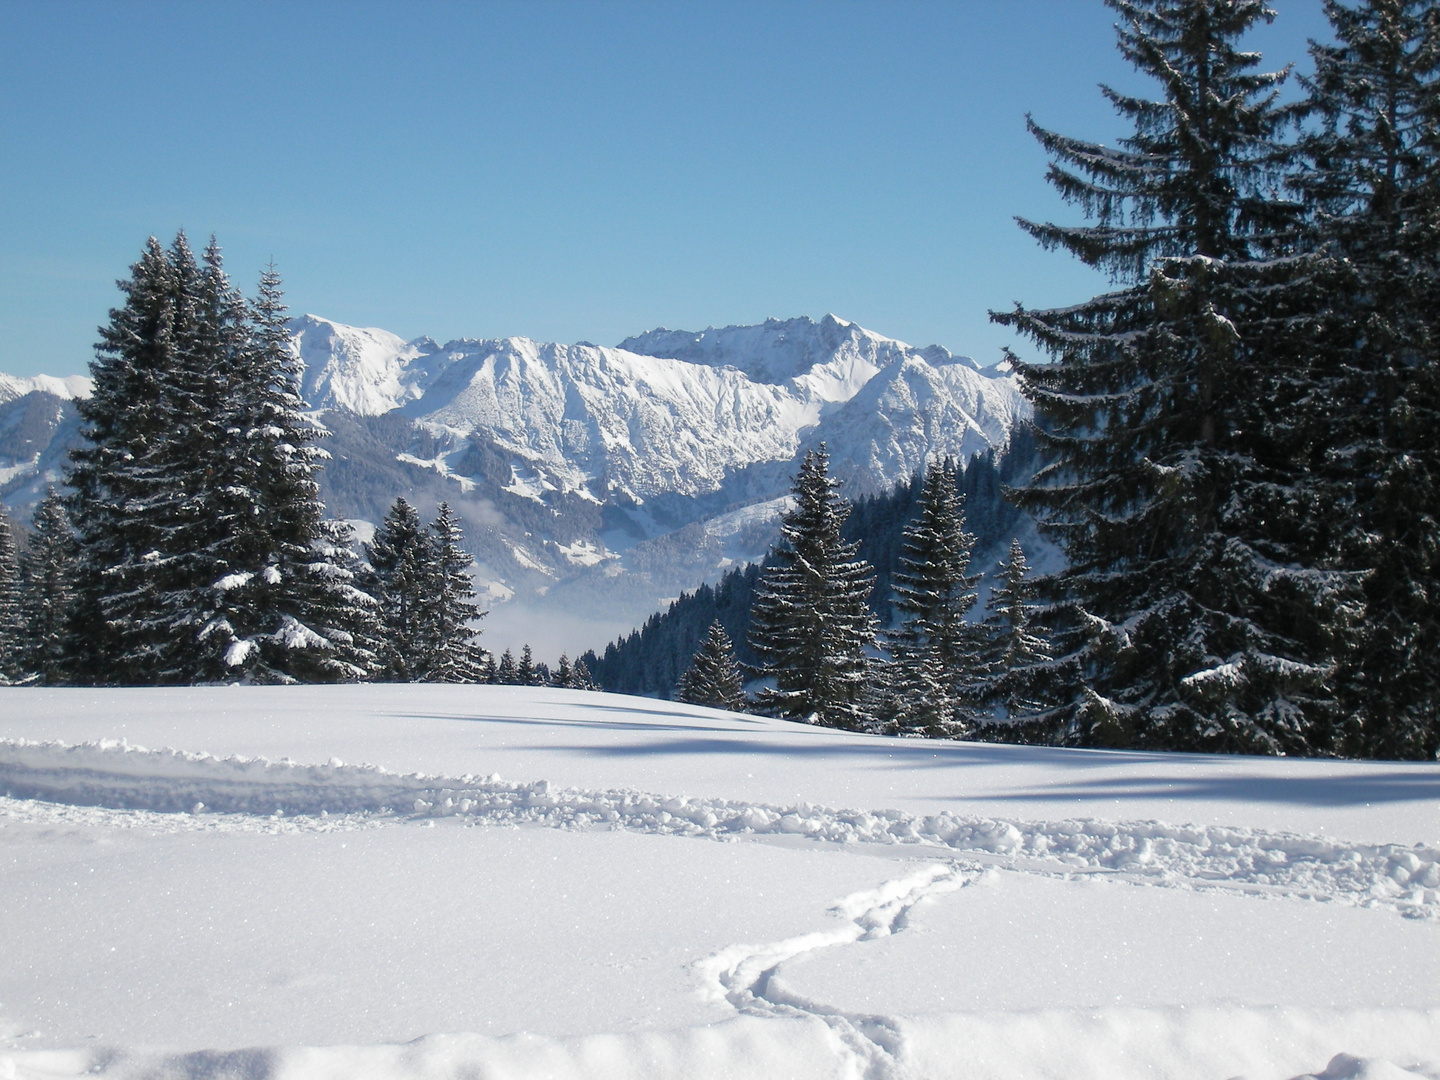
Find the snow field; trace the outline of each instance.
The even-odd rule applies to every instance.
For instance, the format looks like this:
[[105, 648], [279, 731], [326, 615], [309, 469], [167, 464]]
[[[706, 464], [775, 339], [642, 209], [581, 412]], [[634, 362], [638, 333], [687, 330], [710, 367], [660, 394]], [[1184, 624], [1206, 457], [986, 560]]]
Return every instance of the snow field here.
[[1148, 883], [1194, 887], [1213, 885], [1396, 909], [1410, 916], [1432, 918], [1440, 914], [1440, 845], [1361, 845], [1324, 838], [1217, 826], [1175, 826], [1164, 823], [1075, 820], [1036, 822], [967, 818], [948, 813], [924, 816], [894, 810], [839, 810], [811, 805], [773, 806], [612, 790], [589, 791], [554, 788], [547, 780], [509, 784], [498, 777], [398, 775], [376, 767], [346, 765], [337, 758], [322, 766], [145, 748], [111, 740], [76, 745], [0, 739], [0, 789], [7, 794], [62, 803], [200, 814], [211, 811], [245, 814], [403, 814], [422, 817], [458, 816], [500, 824], [539, 824], [572, 828], [608, 827], [713, 839], [749, 835], [795, 835], [828, 842], [902, 844], [1021, 859], [1032, 872], [1112, 874]]
[[447, 1080], [463, 1078], [866, 1078], [870, 1080], [1231, 1080], [1440, 1078], [1440, 922], [1434, 878], [1440, 834], [1440, 769], [1424, 766], [1083, 753], [869, 738], [652, 701], [554, 691], [420, 686], [3, 692], [0, 711], [0, 1080], [101, 1076], [113, 1080]]

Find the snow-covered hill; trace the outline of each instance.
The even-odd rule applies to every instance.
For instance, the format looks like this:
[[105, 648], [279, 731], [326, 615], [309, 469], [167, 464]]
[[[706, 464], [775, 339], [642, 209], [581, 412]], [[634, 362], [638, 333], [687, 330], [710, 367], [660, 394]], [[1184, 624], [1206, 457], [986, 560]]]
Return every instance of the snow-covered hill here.
[[865, 736], [672, 703], [558, 689], [411, 685], [130, 689], [0, 689], [0, 1077], [17, 1080], [299, 1078], [586, 1080], [1056, 1080], [1420, 1080], [1440, 1076], [1440, 765], [1065, 750]]
[[[1006, 446], [1012, 426], [1030, 412], [1007, 369], [983, 368], [938, 346], [918, 349], [831, 315], [693, 332], [656, 329], [613, 348], [536, 342], [520, 337], [439, 343], [304, 315], [290, 323], [307, 399], [333, 433], [323, 495], [336, 515], [373, 524], [400, 493], [428, 510], [443, 498], [456, 505], [478, 563], [481, 585], [498, 610], [487, 625], [495, 645], [511, 645], [543, 626], [552, 652], [591, 646], [628, 629], [667, 599], [718, 575], [726, 566], [764, 554], [800, 453], [824, 441], [850, 496], [886, 489], [938, 456], [965, 457]], [[19, 380], [0, 376], [0, 495], [22, 514], [59, 475], [76, 427], [64, 401], [88, 390], [85, 378]]]

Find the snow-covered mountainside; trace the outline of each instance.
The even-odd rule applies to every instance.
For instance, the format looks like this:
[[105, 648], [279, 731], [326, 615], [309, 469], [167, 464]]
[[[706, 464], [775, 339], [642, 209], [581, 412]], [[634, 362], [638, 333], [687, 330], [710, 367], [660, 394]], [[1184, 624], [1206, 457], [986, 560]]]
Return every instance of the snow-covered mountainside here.
[[[918, 349], [831, 315], [693, 332], [658, 329], [628, 339], [615, 348], [535, 342], [521, 337], [439, 343], [304, 315], [290, 323], [307, 400], [332, 432], [323, 494], [334, 514], [372, 524], [401, 493], [428, 510], [444, 498], [462, 515], [482, 586], [493, 605], [516, 599], [487, 623], [493, 644], [505, 646], [527, 635], [556, 643], [547, 652], [590, 646], [635, 624], [665, 599], [765, 553], [800, 453], [824, 441], [850, 496], [879, 491], [912, 474], [929, 459], [1005, 448], [1013, 425], [1030, 413], [1008, 369], [980, 367], [937, 346]], [[0, 497], [22, 514], [61, 473], [65, 447], [76, 438], [71, 399], [88, 391], [88, 379], [0, 379]]]

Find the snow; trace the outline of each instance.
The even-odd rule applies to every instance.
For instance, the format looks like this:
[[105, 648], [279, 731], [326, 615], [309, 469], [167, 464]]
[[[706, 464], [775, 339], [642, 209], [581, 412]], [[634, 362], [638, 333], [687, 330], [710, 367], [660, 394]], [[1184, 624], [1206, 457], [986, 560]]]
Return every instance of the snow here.
[[498, 687], [358, 686], [0, 691], [0, 878], [6, 891], [0, 949], [0, 1077], [600, 1077], [826, 1077], [1350, 1080], [1440, 1074], [1440, 766], [1175, 756], [878, 739], [664, 702], [568, 691]]
[[86, 376], [75, 375], [62, 377], [39, 375], [28, 377], [0, 374], [0, 403], [8, 402], [34, 392], [48, 393], [65, 400], [83, 399], [89, 397], [93, 387], [93, 380]]

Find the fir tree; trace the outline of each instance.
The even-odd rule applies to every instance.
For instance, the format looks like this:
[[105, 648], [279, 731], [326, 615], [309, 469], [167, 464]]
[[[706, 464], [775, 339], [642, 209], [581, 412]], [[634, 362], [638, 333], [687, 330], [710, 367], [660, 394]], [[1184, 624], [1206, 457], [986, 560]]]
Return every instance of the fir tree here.
[[23, 653], [24, 668], [41, 684], [53, 685], [65, 682], [67, 631], [75, 598], [74, 577], [78, 553], [65, 501], [52, 487], [34, 510], [31, 533], [21, 561], [21, 621], [25, 635]]
[[496, 671], [496, 683], [503, 685], [519, 685], [519, 680], [516, 662], [512, 650], [508, 648], [503, 652]]
[[1038, 631], [1034, 620], [1035, 606], [1032, 602], [1037, 592], [1023, 548], [1017, 538], [1011, 542], [1007, 559], [999, 564], [999, 577], [988, 598], [984, 626], [987, 636], [987, 673], [985, 699], [1002, 709], [1002, 719], [1012, 722], [1027, 720], [1041, 710], [1041, 702], [1036, 693], [1036, 684], [1045, 678], [1045, 667], [1051, 659], [1048, 643]]
[[680, 699], [687, 702], [735, 712], [745, 712], [747, 701], [743, 686], [743, 681], [734, 653], [733, 645], [718, 619], [711, 623], [708, 633], [680, 681], [678, 689]]
[[471, 683], [484, 681], [483, 651], [476, 642], [477, 635], [471, 626], [484, 615], [473, 601], [476, 594], [468, 569], [473, 560], [461, 545], [460, 523], [447, 503], [442, 502], [431, 525], [435, 588], [427, 602], [428, 669], [426, 679], [437, 682]]
[[531, 647], [528, 643], [523, 645], [519, 661], [515, 668], [515, 681], [517, 685], [532, 686], [540, 684], [539, 673], [534, 661]]
[[427, 612], [438, 587], [432, 539], [428, 531], [422, 526], [418, 511], [403, 498], [399, 496], [376, 531], [367, 553], [377, 581], [381, 631], [383, 643], [381, 655], [382, 677], [389, 681], [406, 682], [425, 680], [429, 672], [429, 652], [432, 642], [428, 626]]
[[890, 731], [941, 737], [964, 735], [974, 728], [973, 687], [982, 679], [984, 663], [977, 629], [965, 620], [976, 599], [975, 586], [979, 576], [967, 573], [976, 538], [965, 529], [963, 497], [957, 492], [954, 462], [935, 463], [926, 470], [916, 518], [905, 528], [893, 586], [901, 625], [886, 637], [894, 659], [892, 679], [896, 707]]
[[781, 519], [782, 544], [773, 550], [756, 592], [751, 625], [751, 643], [761, 660], [760, 672], [776, 681], [761, 692], [760, 707], [782, 717], [853, 729], [865, 723], [863, 704], [868, 668], [866, 650], [873, 645], [876, 621], [867, 604], [873, 583], [870, 565], [856, 558], [857, 544], [843, 542], [840, 530], [850, 507], [834, 492], [839, 482], [829, 475], [827, 450], [824, 445], [806, 453], [794, 484], [795, 507]]
[[1372, 756], [1429, 758], [1440, 751], [1440, 674], [1431, 658], [1440, 653], [1440, 481], [1440, 394], [1436, 376], [1440, 332], [1440, 160], [1440, 9], [1433, 0], [1370, 0], [1351, 7], [1330, 0], [1325, 7], [1336, 34], [1335, 45], [1311, 45], [1316, 74], [1305, 82], [1316, 127], [1303, 141], [1304, 166], [1292, 183], [1313, 209], [1312, 242], [1344, 267], [1322, 302], [1328, 319], [1322, 347], [1313, 351], [1315, 389], [1303, 413], [1312, 465], [1329, 481], [1325, 515], [1331, 523], [1339, 566], [1364, 574], [1364, 608], [1355, 645], [1341, 670], [1339, 688], [1343, 712], [1349, 719], [1343, 749]]
[[9, 521], [0, 507], [0, 686], [23, 679], [26, 668], [23, 654], [20, 566]]
[[71, 453], [72, 516], [82, 551], [77, 577], [78, 595], [69, 651], [76, 682], [188, 682], [198, 652], [193, 565], [195, 534], [200, 515], [186, 481], [194, 471], [189, 442], [201, 425], [197, 339], [198, 267], [182, 233], [167, 253], [152, 236], [121, 289], [126, 300], [102, 330], [91, 371], [93, 383], [91, 397], [77, 402], [85, 443]]
[[500, 682], [498, 670], [494, 654], [486, 650], [483, 661], [481, 676], [481, 682], [492, 685]]
[[570, 662], [567, 654], [561, 653], [552, 677], [552, 685], [563, 688], [571, 687], [572, 671]]
[[573, 689], [592, 691], [596, 691], [600, 689], [596, 684], [592, 677], [588, 667], [582, 659], [577, 658], [572, 667], [570, 683], [566, 684]]
[[1259, 56], [1236, 47], [1245, 30], [1273, 15], [1260, 0], [1106, 0], [1120, 15], [1120, 48], [1126, 59], [1162, 85], [1159, 101], [1105, 91], [1136, 131], [1114, 149], [1030, 127], [1053, 158], [1049, 181], [1095, 220], [1091, 227], [1020, 223], [1046, 247], [1061, 247], [1126, 285], [1074, 308], [993, 315], [1038, 341], [1058, 362], [1016, 366], [1035, 408], [1048, 464], [1019, 496], [1064, 549], [1070, 565], [1054, 582], [1072, 618], [1059, 659], [1072, 687], [1053, 713], [1075, 743], [1255, 752], [1318, 752], [1333, 747], [1336, 718], [1329, 681], [1349, 613], [1346, 578], [1314, 567], [1316, 497], [1283, 419], [1309, 392], [1305, 369], [1315, 338], [1313, 260], [1296, 253], [1298, 207], [1273, 195], [1289, 152], [1282, 139], [1296, 112], [1277, 98], [1284, 75], [1258, 73]]

